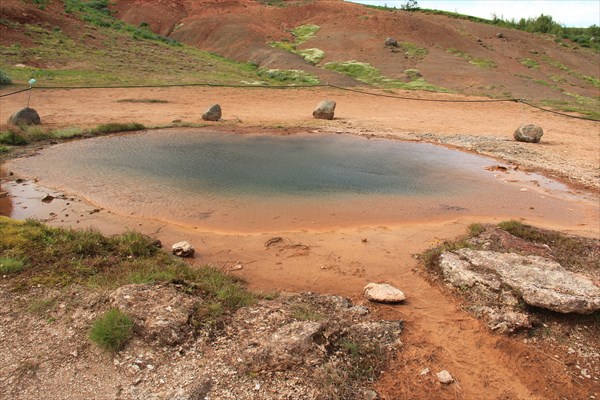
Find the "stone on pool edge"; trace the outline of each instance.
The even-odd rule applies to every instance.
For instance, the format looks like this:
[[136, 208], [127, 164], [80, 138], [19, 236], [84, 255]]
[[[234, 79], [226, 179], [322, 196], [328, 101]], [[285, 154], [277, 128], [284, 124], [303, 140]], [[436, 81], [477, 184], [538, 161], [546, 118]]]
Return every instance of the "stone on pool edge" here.
[[365, 286], [364, 291], [364, 297], [368, 300], [375, 302], [386, 303], [397, 303], [401, 302], [406, 299], [405, 294], [400, 290], [388, 284], [382, 284], [370, 283]]
[[543, 135], [543, 130], [540, 126], [532, 124], [524, 124], [519, 127], [515, 131], [513, 135], [514, 139], [521, 142], [534, 143], [539, 143], [541, 138]]

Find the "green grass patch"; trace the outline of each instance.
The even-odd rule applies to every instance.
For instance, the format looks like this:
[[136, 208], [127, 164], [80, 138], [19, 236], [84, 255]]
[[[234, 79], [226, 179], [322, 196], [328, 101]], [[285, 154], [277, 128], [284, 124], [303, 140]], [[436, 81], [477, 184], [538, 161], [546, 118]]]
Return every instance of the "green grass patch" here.
[[306, 61], [314, 65], [315, 65], [319, 64], [321, 60], [325, 57], [325, 55], [324, 51], [317, 48], [311, 48], [307, 49], [297, 50], [296, 53], [303, 57], [305, 61]]
[[0, 86], [3, 86], [12, 84], [12, 80], [1, 68], [0, 70]]
[[474, 57], [468, 53], [454, 48], [448, 48], [447, 52], [467, 61], [471, 64], [483, 69], [491, 69], [496, 67], [495, 63], [492, 59], [478, 58]]
[[408, 58], [421, 60], [425, 58], [429, 51], [425, 48], [420, 47], [413, 43], [407, 42], [401, 42], [397, 45], [404, 51], [404, 53]]
[[469, 242], [469, 239], [480, 234], [485, 229], [483, 225], [475, 223], [468, 226], [468, 231], [467, 235], [458, 238], [454, 240], [445, 241], [433, 248], [429, 249], [418, 255], [418, 257], [426, 268], [434, 273], [438, 273], [441, 254], [446, 251], [455, 251], [464, 248], [468, 248], [473, 249], [477, 247]]
[[25, 269], [26, 263], [23, 258], [8, 257], [4, 256], [0, 256], [0, 275], [12, 274], [17, 273]]
[[90, 134], [96, 135], [113, 133], [130, 131], [134, 131], [146, 129], [145, 125], [138, 123], [109, 123], [107, 124], [102, 124], [90, 130]]
[[324, 51], [317, 48], [312, 48], [299, 50], [297, 47], [309, 39], [313, 37], [320, 28], [318, 25], [303, 25], [292, 29], [291, 32], [294, 38], [294, 43], [286, 39], [278, 42], [270, 42], [269, 46], [276, 48], [302, 56], [306, 61], [316, 66], [325, 56]]
[[89, 333], [89, 338], [100, 347], [111, 352], [115, 352], [123, 348], [133, 335], [133, 320], [126, 314], [115, 308], [113, 308], [94, 321]]
[[33, 220], [23, 222], [0, 216], [0, 259], [28, 260], [26, 268], [9, 267], [12, 273], [6, 282], [12, 284], [15, 289], [26, 290], [35, 285], [47, 287], [64, 287], [77, 284], [100, 289], [112, 289], [128, 284], [151, 284], [161, 282], [185, 282], [190, 291], [202, 295], [210, 302], [218, 304], [226, 311], [249, 305], [255, 301], [255, 296], [246, 290], [242, 280], [224, 273], [219, 269], [211, 267], [194, 267], [159, 249], [155, 240], [138, 232], [130, 231], [120, 235], [106, 236], [94, 229], [80, 230], [49, 227]]
[[304, 321], [313, 321], [317, 322], [323, 319], [323, 316], [318, 312], [312, 308], [304, 305], [298, 305], [293, 308], [292, 317], [297, 320]]
[[537, 61], [534, 60], [529, 58], [525, 58], [520, 61], [520, 63], [528, 68], [533, 69], [539, 69], [540, 65]]
[[2, 154], [6, 154], [10, 152], [10, 149], [8, 147], [4, 146], [0, 146], [0, 155]]
[[292, 29], [291, 33], [294, 36], [296, 45], [299, 45], [305, 42], [311, 38], [315, 36], [315, 34], [320, 30], [320, 26], [309, 24], [307, 25], [302, 25]]
[[258, 75], [261, 77], [281, 82], [288, 84], [301, 84], [314, 85], [319, 84], [319, 80], [316, 76], [301, 70], [270, 69], [262, 68], [258, 70]]
[[409, 82], [391, 79], [381, 75], [380, 71], [367, 63], [352, 60], [343, 62], [331, 62], [324, 65], [324, 69], [332, 70], [349, 76], [357, 80], [367, 84], [390, 88], [413, 90], [421, 90], [435, 92], [448, 92], [448, 90], [431, 84], [422, 78], [416, 77], [418, 71], [414, 72], [415, 77]]
[[23, 132], [12, 130], [8, 130], [10, 131], [0, 132], [0, 144], [15, 146], [19, 146], [28, 144], [29, 142], [28, 138], [26, 138]]

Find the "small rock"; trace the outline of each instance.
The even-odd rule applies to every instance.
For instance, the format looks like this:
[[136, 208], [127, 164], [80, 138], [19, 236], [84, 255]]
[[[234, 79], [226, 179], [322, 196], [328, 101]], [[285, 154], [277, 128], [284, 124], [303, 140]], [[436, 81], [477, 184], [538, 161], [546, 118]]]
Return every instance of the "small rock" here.
[[173, 254], [180, 257], [191, 257], [194, 255], [195, 251], [191, 244], [185, 241], [181, 241], [172, 245], [172, 254]]
[[365, 298], [371, 301], [385, 303], [397, 303], [407, 299], [404, 293], [398, 289], [388, 284], [382, 284], [370, 283], [364, 287], [364, 294]]
[[221, 118], [222, 114], [222, 112], [221, 108], [219, 104], [215, 104], [211, 106], [210, 106], [204, 114], [202, 114], [202, 119], [206, 121], [217, 121]]
[[368, 389], [364, 391], [364, 393], [363, 398], [366, 400], [376, 400], [380, 399], [380, 398], [379, 394], [375, 391], [370, 389]]
[[385, 39], [385, 46], [394, 47], [398, 47], [398, 43], [396, 39], [389, 37]]
[[541, 138], [543, 135], [543, 129], [539, 126], [532, 124], [526, 124], [520, 126], [513, 134], [514, 139], [521, 142], [534, 143], [539, 143]]
[[19, 178], [18, 178], [14, 181], [18, 184], [23, 183], [24, 181], [23, 179]]
[[436, 374], [436, 375], [439, 381], [443, 384], [450, 384], [454, 382], [454, 379], [448, 371], [444, 370], [443, 370]]
[[421, 376], [428, 375], [430, 373], [430, 369], [428, 368], [424, 368], [420, 373]]
[[39, 115], [36, 110], [28, 107], [26, 107], [16, 112], [9, 117], [8, 123], [14, 125], [37, 125], [41, 124], [41, 120]]
[[55, 197], [49, 194], [47, 194], [41, 201], [44, 203], [48, 203], [52, 202], [52, 201], [54, 198]]
[[324, 100], [319, 103], [316, 108], [313, 112], [313, 117], [317, 119], [325, 119], [329, 120], [333, 119], [336, 106], [336, 102], [331, 100]]
[[496, 37], [500, 39], [505, 38], [505, 35], [502, 33], [498, 33], [497, 32]]

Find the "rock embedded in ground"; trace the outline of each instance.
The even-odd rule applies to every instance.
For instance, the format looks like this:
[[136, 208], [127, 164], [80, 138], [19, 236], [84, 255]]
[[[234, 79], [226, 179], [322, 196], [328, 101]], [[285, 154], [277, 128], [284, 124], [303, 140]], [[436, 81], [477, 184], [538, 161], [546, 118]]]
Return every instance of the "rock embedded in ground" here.
[[318, 343], [324, 343], [323, 333], [324, 327], [322, 323], [311, 321], [296, 321], [282, 327], [273, 333], [261, 350], [253, 356], [253, 367], [259, 370], [280, 371], [286, 370], [298, 366], [303, 366], [318, 365], [325, 354]]
[[222, 112], [221, 108], [219, 104], [215, 104], [210, 106], [204, 114], [202, 114], [202, 119], [206, 121], [219, 121], [222, 116]]
[[521, 142], [534, 143], [539, 143], [541, 138], [543, 135], [543, 129], [539, 126], [532, 124], [526, 124], [520, 126], [513, 134], [514, 139]]
[[190, 335], [192, 329], [190, 325], [189, 320], [198, 299], [181, 291], [175, 286], [170, 284], [156, 285], [146, 285], [132, 284], [118, 288], [109, 295], [112, 304], [124, 312], [132, 316], [142, 338], [147, 342], [156, 342], [162, 345], [170, 346], [181, 343]]
[[444, 252], [440, 259], [440, 266], [445, 277], [453, 286], [472, 288], [485, 295], [501, 293], [501, 288], [508, 288], [514, 293], [519, 294], [523, 301], [532, 306], [539, 307], [562, 313], [569, 313], [590, 314], [600, 309], [600, 289], [589, 279], [584, 276], [567, 271], [559, 264], [549, 259], [537, 256], [524, 256], [513, 253], [503, 253], [473, 250], [464, 248], [454, 252]]
[[26, 107], [16, 112], [9, 117], [8, 123], [14, 125], [37, 125], [41, 124], [41, 119], [39, 115], [36, 110], [32, 108]]
[[331, 100], [322, 100], [317, 106], [313, 112], [313, 117], [317, 119], [325, 119], [329, 120], [333, 119], [335, 111], [336, 106], [336, 102]]
[[447, 370], [443, 370], [439, 372], [436, 375], [439, 381], [443, 384], [450, 384], [454, 382], [454, 378], [451, 375]]
[[396, 39], [389, 37], [385, 39], [385, 46], [396, 47], [398, 46], [398, 43]]
[[370, 283], [364, 287], [364, 295], [366, 299], [374, 302], [387, 303], [397, 303], [401, 302], [406, 299], [405, 294], [400, 290], [388, 284], [382, 284]]
[[176, 243], [172, 245], [172, 253], [177, 256], [182, 257], [191, 257], [195, 254], [195, 250], [192, 245], [185, 241], [181, 241]]

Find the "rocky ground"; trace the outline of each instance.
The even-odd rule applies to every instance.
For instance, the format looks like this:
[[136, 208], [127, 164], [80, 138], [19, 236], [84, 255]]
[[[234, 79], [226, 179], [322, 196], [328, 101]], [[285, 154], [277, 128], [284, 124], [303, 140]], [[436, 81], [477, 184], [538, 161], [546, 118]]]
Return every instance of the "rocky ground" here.
[[[1, 288], [2, 303], [0, 313], [2, 320], [2, 397], [16, 399], [65, 398], [126, 399], [316, 399], [340, 398], [351, 399], [378, 398], [371, 384], [385, 368], [386, 362], [401, 345], [402, 321], [372, 321], [367, 306], [355, 306], [348, 300], [339, 296], [297, 295], [281, 295], [240, 310], [223, 321], [208, 321], [202, 313], [202, 298], [188, 294], [182, 284], [128, 285], [107, 294], [79, 287], [63, 291], [34, 289], [29, 294], [16, 293], [5, 283]], [[100, 349], [88, 340], [90, 323], [111, 306], [115, 306], [134, 317], [134, 339], [121, 351], [113, 353]]]

